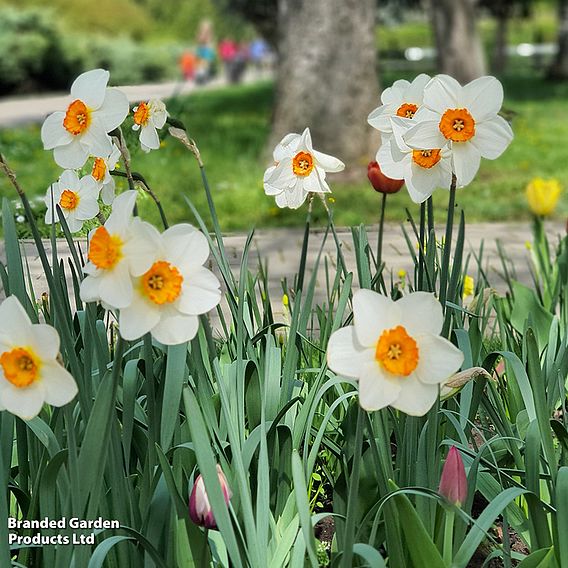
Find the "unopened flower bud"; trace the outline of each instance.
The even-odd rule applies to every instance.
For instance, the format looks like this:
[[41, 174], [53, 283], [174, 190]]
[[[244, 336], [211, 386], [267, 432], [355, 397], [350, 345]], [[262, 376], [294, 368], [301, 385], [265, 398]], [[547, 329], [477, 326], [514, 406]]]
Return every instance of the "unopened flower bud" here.
[[464, 465], [460, 453], [456, 447], [452, 446], [449, 451], [443, 468], [438, 492], [450, 502], [455, 505], [460, 506], [464, 503], [467, 497], [467, 491], [468, 485]]
[[372, 160], [368, 165], [368, 178], [375, 191], [385, 194], [395, 193], [399, 191], [404, 184], [404, 180], [400, 179], [395, 180], [388, 177], [383, 174], [377, 162]]
[[[202, 475], [199, 475], [194, 484], [189, 501], [189, 514], [192, 521], [196, 524], [204, 527], [208, 529], [216, 529], [217, 526], [205, 487]], [[217, 472], [219, 481], [223, 494], [225, 502], [227, 506], [232, 496], [232, 494], [220, 465], [217, 465]]]

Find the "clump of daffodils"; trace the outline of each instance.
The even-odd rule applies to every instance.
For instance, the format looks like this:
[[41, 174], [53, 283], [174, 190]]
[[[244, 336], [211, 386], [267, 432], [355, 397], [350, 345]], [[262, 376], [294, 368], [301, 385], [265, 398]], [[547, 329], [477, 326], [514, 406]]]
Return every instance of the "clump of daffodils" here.
[[513, 133], [507, 121], [499, 115], [503, 100], [503, 87], [495, 77], [482, 77], [462, 86], [452, 77], [441, 75], [431, 78], [421, 73], [411, 84], [407, 81], [398, 81], [383, 92], [381, 99], [382, 104], [369, 115], [368, 122], [381, 132], [382, 144], [375, 158], [383, 173], [389, 177], [404, 180], [413, 201], [420, 203], [429, 198], [437, 187], [449, 188], [454, 175], [457, 188], [466, 186], [473, 180], [479, 168], [481, 158], [496, 159], [501, 155], [512, 141]]
[[88, 262], [84, 269], [87, 276], [81, 283], [80, 291], [81, 299], [86, 302], [100, 301], [107, 309], [118, 311], [119, 317], [119, 332], [124, 339], [131, 340], [137, 339], [150, 332], [155, 339], [166, 345], [183, 343], [195, 337], [198, 329], [198, 316], [211, 310], [221, 301], [220, 282], [212, 272], [203, 266], [209, 255], [209, 246], [204, 235], [189, 224], [175, 225], [161, 234], [152, 225], [132, 216], [137, 195], [135, 191], [128, 191], [115, 198], [112, 212], [105, 224], [92, 232], [89, 238]]

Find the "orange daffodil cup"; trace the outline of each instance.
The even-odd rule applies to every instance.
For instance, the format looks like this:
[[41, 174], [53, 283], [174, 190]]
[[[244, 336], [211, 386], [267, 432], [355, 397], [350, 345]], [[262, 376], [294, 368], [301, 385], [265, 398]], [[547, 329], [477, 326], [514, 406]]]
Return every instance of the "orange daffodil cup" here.
[[25, 420], [33, 419], [41, 410], [44, 403], [59, 407], [68, 403], [78, 394], [77, 386], [71, 374], [57, 361], [60, 345], [59, 335], [53, 327], [45, 324], [33, 324], [16, 296], [9, 296], [0, 306], [0, 410], [6, 410]]
[[[496, 78], [488, 76], [482, 77], [462, 86], [454, 79], [446, 75], [439, 75], [426, 81], [426, 75], [420, 75], [412, 83], [402, 85], [399, 80], [383, 94], [382, 105], [370, 114], [368, 120], [371, 125], [380, 130], [383, 136], [383, 143], [377, 154], [377, 162], [386, 175], [404, 178], [412, 200], [419, 204], [429, 198], [436, 187], [449, 187], [451, 180], [451, 173], [455, 174], [457, 187], [462, 187], [471, 183], [479, 168], [481, 158], [496, 159], [503, 153], [513, 139], [513, 133], [507, 121], [499, 115], [503, 100], [503, 87]], [[420, 97], [420, 87], [423, 91]]]
[[302, 205], [310, 193], [322, 194], [332, 192], [325, 178], [327, 172], [341, 172], [345, 167], [344, 163], [332, 156], [320, 152], [313, 149], [310, 131], [307, 127], [302, 134], [293, 133], [286, 135], [276, 147], [273, 153], [274, 165], [265, 170], [264, 179], [264, 190], [267, 195], [274, 196], [278, 207], [296, 209]]
[[445, 338], [440, 337], [443, 323], [443, 314], [441, 305], [431, 293], [415, 292], [405, 296], [396, 302], [371, 290], [359, 290], [353, 294], [354, 325], [345, 327], [334, 332], [330, 338], [327, 353], [328, 367], [337, 374], [356, 379], [359, 384], [359, 401], [362, 408], [369, 411], [377, 410], [390, 406], [410, 415], [422, 416], [430, 409], [438, 398], [439, 386], [460, 368], [464, 359], [462, 352]]
[[71, 86], [71, 101], [65, 111], [58, 111], [48, 116], [41, 129], [41, 138], [46, 150], [53, 149], [55, 162], [63, 168], [70, 169], [81, 168], [91, 154], [96, 157], [108, 157], [112, 151], [112, 142], [108, 133], [120, 126], [130, 111], [126, 95], [116, 88], [107, 88], [109, 72], [102, 69], [96, 69], [80, 74]]

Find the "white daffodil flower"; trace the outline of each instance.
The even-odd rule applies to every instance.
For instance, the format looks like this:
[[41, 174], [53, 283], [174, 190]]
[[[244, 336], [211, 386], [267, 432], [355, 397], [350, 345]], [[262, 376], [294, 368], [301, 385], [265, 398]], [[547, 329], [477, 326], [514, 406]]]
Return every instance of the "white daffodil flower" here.
[[392, 134], [392, 129], [391, 118], [398, 117], [412, 119], [423, 103], [423, 96], [425, 87], [431, 79], [430, 75], [420, 74], [411, 82], [404, 80], [398, 80], [390, 87], [384, 90], [381, 95], [381, 105], [370, 113], [368, 117], [368, 123], [383, 134], [388, 135]]
[[435, 189], [439, 187], [449, 189], [452, 177], [451, 151], [446, 147], [424, 150], [414, 150], [405, 143], [403, 137], [409, 126], [410, 120], [394, 117], [392, 121], [393, 135], [381, 145], [376, 156], [376, 160], [382, 172], [388, 177], [395, 179], [404, 179], [408, 191], [414, 203], [421, 203], [430, 197]]
[[404, 141], [413, 149], [443, 148], [447, 144], [452, 153], [453, 171], [457, 178], [457, 186], [466, 186], [473, 180], [479, 168], [481, 157], [493, 160], [499, 157], [513, 140], [513, 132], [507, 121], [499, 115], [503, 100], [503, 89], [501, 84], [495, 77], [485, 76], [477, 79], [462, 87], [455, 79], [446, 75], [438, 75], [431, 80], [424, 90], [424, 104], [414, 117], [415, 124], [404, 136]]
[[136, 190], [123, 192], [114, 200], [112, 212], [104, 225], [91, 232], [89, 236], [88, 257], [89, 261], [84, 268], [87, 277], [81, 282], [80, 293], [81, 299], [85, 302], [101, 301], [108, 307], [118, 309], [127, 307], [132, 301], [133, 294], [132, 277], [144, 274], [151, 266], [154, 256], [153, 241], [148, 236], [151, 226], [132, 215], [136, 199]]
[[65, 170], [61, 175], [58, 181], [52, 184], [46, 192], [45, 201], [47, 208], [45, 219], [46, 224], [52, 224], [59, 221], [56, 209], [58, 204], [71, 232], [77, 232], [81, 230], [84, 221], [92, 219], [99, 213], [98, 196], [99, 192], [95, 181], [90, 175], [79, 178], [75, 170]]
[[146, 102], [141, 102], [133, 110], [133, 116], [134, 124], [131, 128], [136, 131], [140, 130], [140, 136], [139, 136], [141, 147], [144, 152], [148, 152], [153, 149], [159, 149], [160, 145], [160, 141], [157, 129], [161, 129], [167, 120], [168, 114], [164, 103], [157, 99], [153, 99]]
[[264, 176], [264, 189], [266, 194], [275, 197], [278, 207], [296, 209], [303, 204], [309, 193], [330, 193], [331, 191], [325, 179], [326, 172], [338, 172], [344, 170], [345, 164], [336, 158], [313, 149], [309, 128], [306, 128], [302, 135], [294, 133], [286, 135], [276, 147], [273, 154], [275, 164], [266, 170]]
[[10, 296], [0, 306], [0, 410], [6, 410], [25, 420], [33, 419], [41, 410], [44, 403], [59, 407], [69, 403], [76, 395], [78, 391], [76, 383], [71, 374], [57, 362], [60, 345], [59, 335], [53, 327], [45, 324], [33, 324], [16, 296]]
[[100, 195], [104, 204], [107, 205], [111, 205], [115, 196], [115, 182], [113, 177], [110, 172], [114, 170], [119, 160], [120, 154], [119, 148], [113, 143], [111, 154], [105, 157], [95, 157], [91, 174], [100, 190]]
[[150, 237], [155, 243], [156, 254], [150, 268], [134, 281], [134, 293], [131, 303], [119, 312], [119, 331], [124, 339], [134, 340], [149, 332], [157, 340], [166, 345], [178, 344], [191, 340], [197, 333], [199, 320], [198, 315], [206, 313], [219, 304], [221, 296], [219, 280], [212, 272], [203, 266], [209, 255], [209, 248], [207, 240], [204, 235], [189, 224], [180, 224], [167, 229], [161, 236], [153, 226]]
[[41, 137], [45, 150], [53, 149], [55, 162], [63, 168], [76, 169], [83, 167], [89, 155], [100, 157], [109, 156], [112, 150], [112, 142], [108, 134], [123, 122], [129, 111], [127, 96], [116, 88], [107, 88], [109, 72], [102, 69], [95, 69], [79, 75], [70, 87], [72, 100], [66, 111], [58, 111], [48, 116], [41, 129]]
[[461, 367], [464, 357], [462, 352], [447, 340], [439, 336], [444, 320], [441, 305], [431, 293], [415, 292], [395, 301], [370, 290], [358, 290], [353, 296], [354, 325], [342, 328], [333, 333], [329, 341], [327, 356], [328, 366], [337, 374], [356, 379], [359, 383], [359, 401], [362, 408], [371, 411], [390, 406], [410, 415], [422, 416], [432, 407], [438, 396], [439, 386]]

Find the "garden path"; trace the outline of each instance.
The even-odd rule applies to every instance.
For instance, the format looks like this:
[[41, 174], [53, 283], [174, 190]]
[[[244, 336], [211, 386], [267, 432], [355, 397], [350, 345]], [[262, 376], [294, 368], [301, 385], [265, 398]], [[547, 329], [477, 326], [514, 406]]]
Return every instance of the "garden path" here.
[[[528, 222], [518, 223], [489, 223], [469, 224], [466, 229], [466, 253], [472, 253], [468, 273], [475, 278], [477, 274], [476, 263], [473, 253], [478, 254], [481, 241], [485, 242], [482, 264], [493, 287], [503, 294], [507, 288], [502, 274], [503, 270], [497, 247], [498, 240], [509, 257], [508, 268], [518, 280], [528, 285], [532, 282], [530, 267], [530, 254], [525, 243], [531, 239], [531, 228]], [[255, 233], [249, 261], [249, 268], [256, 272], [259, 257], [267, 264], [273, 312], [281, 318], [284, 311], [282, 303], [282, 281], [285, 277], [291, 286], [299, 264], [303, 234], [301, 229], [280, 229], [276, 230], [260, 230]], [[402, 269], [410, 273], [412, 269], [412, 263], [401, 227], [395, 224], [386, 224], [385, 230], [383, 260], [385, 261], [388, 281], [392, 278], [398, 280], [398, 272]], [[32, 241], [21, 241], [22, 255], [29, 267], [34, 297], [39, 298], [47, 289], [47, 285], [35, 246]], [[244, 233], [225, 236], [225, 245], [229, 261], [234, 273], [238, 275], [243, 247], [246, 240]], [[354, 272], [354, 287], [358, 286], [355, 258], [351, 233], [348, 229], [339, 229], [338, 233], [348, 269]], [[307, 265], [310, 274], [322, 242], [324, 232], [316, 228], [312, 233], [309, 241]], [[325, 291], [326, 283], [323, 257], [318, 273], [315, 302], [324, 302], [326, 295]], [[324, 255], [332, 269], [336, 266], [336, 251], [332, 236], [328, 235], [324, 248]], [[547, 227], [551, 244], [555, 244], [564, 230], [563, 222], [549, 222]], [[58, 258], [66, 260], [69, 256], [66, 241], [58, 241]], [[369, 238], [372, 248], [376, 246], [376, 227], [370, 227]], [[0, 242], [0, 260], [5, 261], [4, 244]], [[50, 242], [45, 242], [46, 248], [50, 252]], [[0, 296], [4, 292], [0, 287]], [[441, 227], [438, 234], [442, 234]]]

